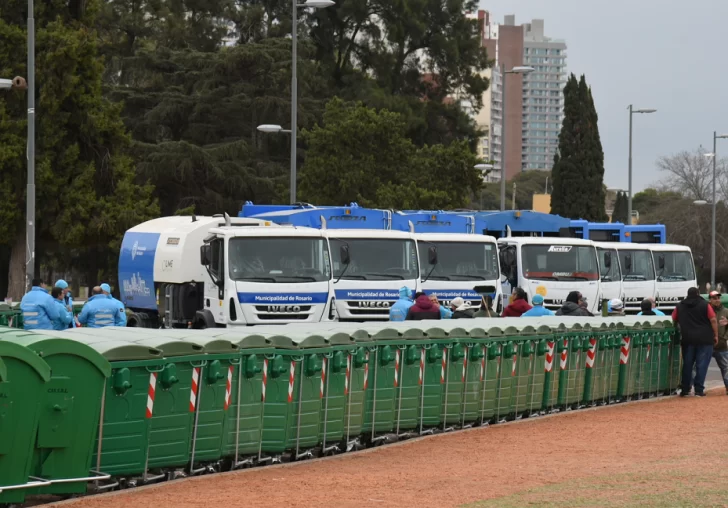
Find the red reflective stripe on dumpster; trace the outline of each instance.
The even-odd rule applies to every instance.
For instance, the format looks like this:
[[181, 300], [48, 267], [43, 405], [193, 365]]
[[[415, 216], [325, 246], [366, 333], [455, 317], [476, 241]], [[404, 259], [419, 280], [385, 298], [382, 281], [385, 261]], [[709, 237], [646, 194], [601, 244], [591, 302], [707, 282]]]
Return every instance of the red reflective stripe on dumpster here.
[[157, 373], [150, 373], [147, 402], [146, 411], [146, 418], [151, 418], [153, 414], [153, 408], [155, 396], [156, 386]]
[[620, 365], [626, 365], [629, 359], [630, 346], [631, 338], [629, 337], [623, 337], [622, 344], [620, 352]]
[[400, 357], [401, 351], [397, 348], [395, 355], [395, 362], [394, 383], [394, 387], [397, 387], [399, 382], [399, 377]]
[[234, 367], [230, 364], [228, 371], [226, 386], [224, 408], [226, 411], [229, 407], [230, 403], [231, 391], [233, 372]]
[[196, 408], [196, 405], [200, 374], [201, 367], [194, 367], [192, 371], [192, 382], [191, 387], [189, 408], [190, 412], [194, 412]]
[[364, 375], [363, 386], [363, 390], [366, 390], [368, 387], [368, 383], [369, 363], [370, 354], [368, 351], [366, 354], [366, 362], [364, 366]]
[[444, 384], [445, 380], [446, 361], [447, 355], [447, 349], [443, 349], [443, 356], [441, 366], [441, 384]]
[[553, 367], [553, 359], [555, 344], [552, 340], [547, 343], [547, 351], [545, 357], [545, 372], [551, 372]]
[[268, 359], [264, 359], [263, 366], [263, 375], [262, 382], [261, 401], [265, 403], [266, 391], [266, 387], [268, 375]]
[[467, 346], [463, 349], [465, 349], [465, 354], [463, 362], [462, 377], [462, 382], [465, 382], [468, 353], [468, 348]]
[[327, 369], [327, 358], [324, 357], [323, 360], [321, 375], [320, 386], [320, 398], [323, 398], [325, 389], [326, 367]]
[[564, 349], [561, 353], [560, 364], [560, 368], [561, 370], [565, 370], [567, 366], [568, 352], [568, 340], [564, 339], [563, 344]]
[[587, 368], [593, 368], [596, 352], [596, 339], [592, 338], [593, 339], [589, 339], [590, 347], [587, 352], [586, 365]]
[[420, 360], [419, 377], [419, 385], [423, 385], [423, 380], [425, 361], [425, 350], [423, 347], [421, 350]]
[[346, 369], [345, 380], [345, 387], [344, 394], [348, 396], [349, 390], [350, 377], [351, 369], [351, 355], [350, 353], [347, 357]]
[[291, 361], [288, 390], [288, 401], [289, 403], [293, 401], [293, 393], [295, 377], [295, 361]]

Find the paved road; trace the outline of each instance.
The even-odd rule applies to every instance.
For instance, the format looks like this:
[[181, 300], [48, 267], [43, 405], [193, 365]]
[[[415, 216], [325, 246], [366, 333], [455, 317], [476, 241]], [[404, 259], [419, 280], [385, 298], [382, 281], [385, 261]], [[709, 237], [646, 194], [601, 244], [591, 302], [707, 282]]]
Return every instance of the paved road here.
[[708, 373], [706, 380], [706, 387], [710, 388], [718, 386], [723, 386], [723, 383], [720, 371], [714, 359], [713, 359], [709, 368]]

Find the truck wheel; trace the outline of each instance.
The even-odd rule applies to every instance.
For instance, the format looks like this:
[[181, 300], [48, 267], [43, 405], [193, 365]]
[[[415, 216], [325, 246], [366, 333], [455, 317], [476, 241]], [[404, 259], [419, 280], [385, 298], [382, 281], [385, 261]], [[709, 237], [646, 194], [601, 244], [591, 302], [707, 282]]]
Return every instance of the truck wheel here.
[[143, 320], [143, 319], [140, 314], [136, 313], [132, 313], [128, 316], [127, 323], [127, 327], [144, 327]]

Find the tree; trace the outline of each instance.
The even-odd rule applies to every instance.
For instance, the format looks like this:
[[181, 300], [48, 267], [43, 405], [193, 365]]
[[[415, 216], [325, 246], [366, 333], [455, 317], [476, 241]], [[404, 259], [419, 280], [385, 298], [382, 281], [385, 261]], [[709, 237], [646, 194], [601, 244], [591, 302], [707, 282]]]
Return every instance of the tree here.
[[611, 219], [612, 223], [620, 222], [624, 224], [629, 224], [628, 211], [628, 199], [624, 192], [619, 191], [617, 195]]
[[[91, 29], [98, 6], [97, 0], [82, 3], [57, 2], [42, 4], [36, 13], [37, 39], [37, 147], [36, 152], [37, 216], [36, 273], [48, 273], [59, 267], [70, 268], [73, 260], [82, 259], [75, 267], [75, 273], [96, 284], [100, 276], [112, 282], [121, 237], [126, 229], [157, 214], [159, 210], [151, 197], [151, 187], [144, 182], [137, 184], [132, 162], [128, 155], [129, 139], [120, 118], [120, 106], [112, 104], [102, 97], [101, 80], [103, 65], [97, 51], [96, 33]], [[11, 248], [9, 263], [9, 295], [18, 299], [24, 292], [27, 253], [24, 223], [25, 197], [21, 189], [25, 188], [25, 101], [13, 101], [4, 107], [0, 103], [0, 138], [4, 147], [0, 154], [0, 179], [3, 183], [0, 205], [0, 241]], [[0, 48], [12, 48], [0, 53], [0, 68], [16, 68], [24, 74], [26, 69], [12, 62], [25, 62], [25, 5], [21, 2], [9, 2], [0, 12]]]
[[360, 103], [346, 103], [337, 97], [327, 104], [322, 124], [302, 133], [308, 148], [306, 161], [302, 169], [300, 191], [305, 201], [327, 205], [340, 205], [354, 201], [364, 206], [394, 208], [449, 208], [465, 206], [474, 190], [480, 187], [480, 175], [474, 167], [476, 160], [465, 142], [455, 142], [447, 146], [438, 145], [419, 148], [405, 136], [405, 124], [401, 115], [385, 110], [375, 110]]
[[564, 90], [565, 104], [565, 116], [559, 138], [559, 145], [553, 166], [554, 189], [551, 201], [551, 213], [574, 219], [584, 219], [597, 222], [603, 222], [607, 220], [605, 209], [605, 194], [603, 182], [604, 170], [604, 157], [597, 124], [598, 119], [591, 91], [583, 75], [579, 81], [572, 73]]
[[662, 205], [669, 204], [680, 200], [684, 197], [678, 192], [672, 191], [663, 191], [652, 188], [648, 188], [643, 191], [636, 193], [633, 197], [633, 210], [638, 211], [641, 216], [652, 216], [656, 210], [662, 207]]
[[[713, 177], [713, 158], [705, 155], [705, 150], [700, 147], [692, 151], [682, 151], [672, 155], [660, 157], [657, 161], [656, 165], [663, 175], [660, 182], [660, 189], [677, 192], [686, 197], [695, 200], [712, 201]], [[728, 199], [728, 158], [718, 159], [716, 170], [716, 199], [721, 200]]]

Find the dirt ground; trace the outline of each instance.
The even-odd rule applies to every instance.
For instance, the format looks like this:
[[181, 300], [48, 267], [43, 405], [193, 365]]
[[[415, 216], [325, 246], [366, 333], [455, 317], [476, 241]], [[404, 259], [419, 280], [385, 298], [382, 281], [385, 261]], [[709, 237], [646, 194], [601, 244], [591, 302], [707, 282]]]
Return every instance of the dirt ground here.
[[330, 459], [195, 478], [139, 490], [63, 503], [68, 508], [141, 508], [218, 506], [293, 507], [325, 506], [442, 507], [469, 505], [475, 507], [536, 505], [543, 506], [725, 506], [728, 498], [728, 439], [728, 398], [722, 389], [711, 391], [708, 397], [668, 398], [653, 402], [619, 405], [592, 411], [584, 411], [439, 436]]

